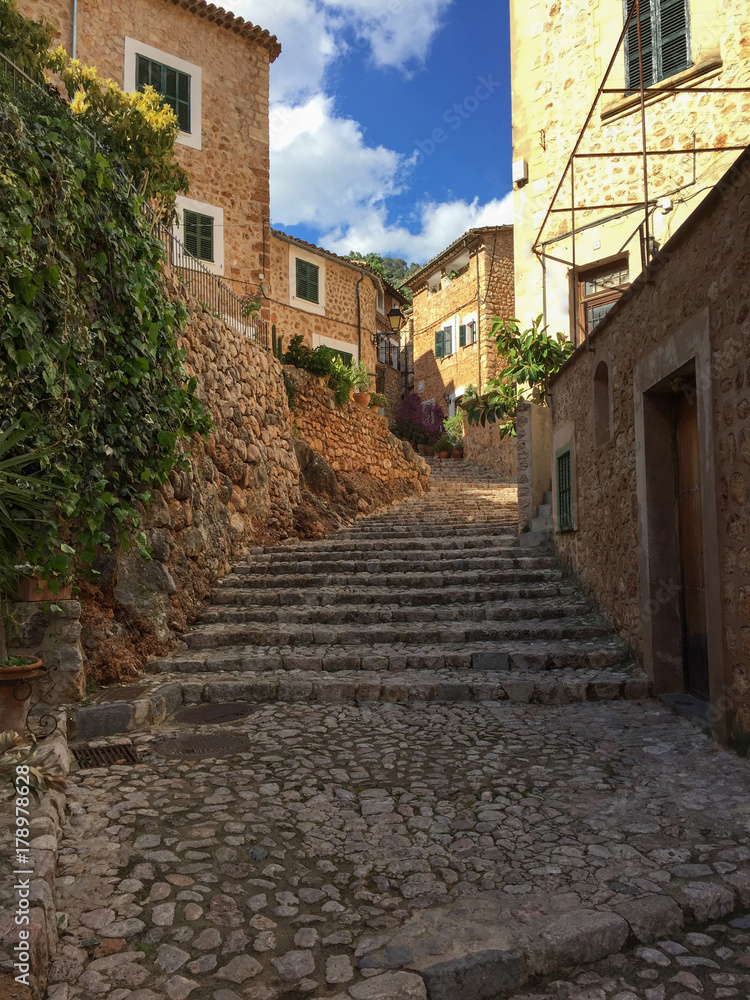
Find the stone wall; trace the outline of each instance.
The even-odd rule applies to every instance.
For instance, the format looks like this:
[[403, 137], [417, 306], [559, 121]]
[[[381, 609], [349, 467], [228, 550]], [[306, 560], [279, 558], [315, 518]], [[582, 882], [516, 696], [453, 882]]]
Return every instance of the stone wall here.
[[548, 408], [524, 401], [519, 402], [516, 419], [517, 443], [518, 489], [519, 532], [523, 531], [529, 523], [536, 515], [538, 506], [543, 503], [544, 493], [550, 489], [551, 447], [550, 422], [550, 412]]
[[[306, 344], [315, 347], [319, 342], [316, 337], [341, 342], [345, 350], [358, 360], [358, 331], [357, 286], [362, 272], [327, 255], [308, 253], [303, 244], [299, 243], [299, 255], [319, 267], [325, 282], [325, 301], [321, 305], [320, 313], [309, 310], [292, 296], [294, 290], [290, 284], [290, 249], [293, 257], [298, 245], [273, 235], [270, 247], [270, 280], [269, 293], [265, 304], [268, 308], [271, 323], [276, 326], [277, 335], [282, 337], [284, 351], [294, 336], [303, 334]], [[376, 279], [366, 272], [360, 284], [361, 359], [367, 364], [369, 372], [375, 374], [376, 352], [371, 337], [376, 331]]]
[[[657, 690], [675, 689], [681, 679], [668, 673], [675, 670], [674, 658], [658, 651], [681, 588], [679, 570], [658, 559], [659, 548], [675, 537], [674, 502], [661, 515], [652, 508], [674, 488], [674, 442], [666, 439], [663, 456], [650, 457], [659, 422], [649, 423], [649, 399], [655, 407], [667, 392], [691, 391], [697, 398], [700, 440], [705, 578], [711, 696], [715, 727], [728, 739], [750, 733], [750, 357], [750, 159], [746, 153], [655, 260], [647, 280], [639, 280], [597, 329], [590, 352], [580, 348], [551, 385], [553, 452], [568, 444], [572, 446], [575, 530], [555, 536], [563, 561], [589, 586], [653, 676]], [[603, 362], [609, 373], [609, 399], [596, 393], [595, 374]]]
[[509, 437], [500, 438], [497, 425], [489, 424], [485, 427], [469, 425], [464, 414], [464, 460], [486, 468], [493, 472], [503, 481], [512, 483], [519, 482], [519, 495], [520, 493], [520, 481], [518, 477], [517, 440]]
[[351, 401], [340, 407], [336, 402], [332, 392], [323, 385], [322, 380], [306, 372], [286, 368], [295, 385], [295, 395], [293, 416], [298, 435], [323, 457], [337, 473], [356, 473], [366, 475], [381, 482], [404, 487], [407, 492], [419, 493], [428, 485], [429, 467], [425, 461], [416, 455], [409, 444], [401, 441], [389, 431], [386, 418], [373, 409]]
[[[499, 363], [495, 346], [486, 342], [495, 316], [510, 317], [514, 315], [513, 228], [504, 226], [491, 228], [470, 239], [471, 257], [468, 267], [452, 279], [443, 274], [439, 291], [430, 291], [427, 282], [432, 275], [450, 269], [451, 257], [439, 262], [414, 284], [413, 331], [410, 337], [414, 354], [415, 390], [424, 401], [433, 399], [447, 414], [449, 405], [445, 395], [461, 394], [468, 385], [484, 385], [496, 373]], [[453, 326], [453, 341], [451, 354], [441, 359], [435, 357], [435, 333], [452, 322]], [[461, 347], [459, 343], [459, 326], [471, 320], [477, 321], [477, 342]]]
[[83, 655], [81, 645], [81, 606], [78, 600], [62, 600], [54, 602], [59, 611], [52, 611], [47, 602], [15, 602], [10, 604], [10, 624], [8, 630], [8, 644], [11, 655], [24, 656], [33, 655], [42, 660], [45, 670], [34, 683], [33, 702], [39, 699], [46, 703], [58, 703], [76, 700], [82, 696], [84, 689]]
[[[241, 295], [246, 281], [256, 288], [260, 273], [267, 272], [263, 226], [269, 215], [269, 49], [239, 32], [209, 20], [171, 0], [77, 0], [77, 57], [123, 87], [125, 78], [125, 40], [126, 36], [201, 67], [201, 149], [193, 148], [177, 139], [176, 150], [178, 159], [191, 175], [189, 198], [224, 209], [223, 228], [215, 228], [215, 239], [224, 239], [224, 277]], [[18, 0], [23, 15], [50, 21], [60, 29], [56, 42], [71, 52], [71, 3], [67, 0]], [[194, 100], [196, 85], [192, 80]]]

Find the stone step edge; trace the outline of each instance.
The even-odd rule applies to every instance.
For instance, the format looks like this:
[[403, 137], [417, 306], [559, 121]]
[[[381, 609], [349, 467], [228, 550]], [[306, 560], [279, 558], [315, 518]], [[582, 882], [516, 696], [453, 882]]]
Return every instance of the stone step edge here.
[[297, 703], [304, 702], [341, 703], [382, 702], [406, 704], [417, 701], [513, 702], [557, 705], [588, 701], [629, 700], [651, 697], [651, 683], [639, 669], [631, 673], [610, 668], [568, 668], [540, 675], [532, 671], [474, 671], [464, 676], [448, 670], [430, 673], [426, 670], [394, 672], [386, 676], [374, 671], [341, 671], [334, 674], [320, 674], [307, 671], [277, 671], [260, 674], [230, 672], [159, 676], [140, 697], [127, 701], [68, 707], [69, 728], [74, 739], [80, 741], [121, 734], [157, 725], [183, 706], [216, 701], [250, 701], [259, 704], [273, 702]]
[[[597, 909], [580, 907], [552, 915], [527, 932], [518, 934], [518, 922], [507, 917], [509, 936], [516, 946], [510, 949], [478, 950], [432, 965], [407, 963], [396, 968], [423, 978], [428, 1000], [485, 1000], [487, 984], [492, 984], [492, 997], [497, 999], [518, 993], [533, 994], [535, 980], [573, 967], [588, 966], [627, 949], [673, 938], [684, 930], [704, 927], [708, 924], [742, 914], [750, 903], [750, 876], [746, 870], [728, 875], [667, 888], [663, 894], [648, 894]], [[398, 931], [391, 940], [391, 946], [398, 947]], [[538, 897], [531, 895], [525, 901], [533, 903]], [[373, 967], [371, 955], [366, 967]], [[503, 928], [504, 920], [494, 927]]]

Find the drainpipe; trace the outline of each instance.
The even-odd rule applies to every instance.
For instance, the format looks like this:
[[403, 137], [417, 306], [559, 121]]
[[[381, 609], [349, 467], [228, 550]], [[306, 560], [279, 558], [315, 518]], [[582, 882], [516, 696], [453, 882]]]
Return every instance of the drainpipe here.
[[78, 0], [72, 0], [72, 35], [71, 56], [72, 60], [76, 58], [77, 46], [77, 28]]
[[481, 338], [481, 294], [479, 264], [479, 253], [477, 250], [476, 258], [477, 306], [477, 341], [478, 363], [478, 391], [481, 396], [482, 379], [481, 358], [482, 341]]
[[362, 325], [361, 327], [361, 285], [365, 277], [365, 272], [360, 270], [360, 277], [357, 282], [356, 286], [357, 306], [357, 332], [358, 362], [361, 361]]

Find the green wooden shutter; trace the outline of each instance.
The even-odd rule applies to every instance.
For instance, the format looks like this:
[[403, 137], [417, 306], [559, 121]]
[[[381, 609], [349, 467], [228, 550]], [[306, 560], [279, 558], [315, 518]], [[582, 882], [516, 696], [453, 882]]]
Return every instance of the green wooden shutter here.
[[197, 213], [185, 210], [184, 213], [184, 244], [186, 249], [190, 255], [197, 258], [199, 255], [199, 230], [198, 217]]
[[453, 348], [452, 337], [453, 331], [452, 327], [448, 326], [443, 329], [444, 356], [450, 356], [453, 352]]
[[[651, 7], [651, 0], [640, 0], [641, 30], [641, 36], [643, 56], [643, 82], [645, 87], [651, 86], [655, 80], [654, 65], [653, 22]], [[634, 13], [628, 28], [626, 40], [626, 87], [634, 89], [640, 89], [640, 79], [638, 49], [638, 31], [636, 14]], [[634, 5], [635, 0], [627, 0], [627, 11]]]
[[441, 329], [436, 331], [435, 336], [435, 357], [440, 359], [444, 357], [444, 331]]
[[213, 217], [184, 209], [184, 244], [187, 251], [190, 255], [198, 259], [210, 262], [214, 262], [214, 222]]
[[461, 347], [465, 347], [467, 343], [467, 326], [463, 323], [459, 328], [459, 344]]
[[659, 0], [659, 54], [660, 58], [659, 79], [665, 79], [689, 67], [688, 20], [686, 0]]
[[315, 303], [319, 303], [319, 268], [315, 265], [300, 259], [296, 259], [296, 297]]
[[147, 85], [151, 84], [150, 69], [150, 61], [143, 56], [137, 55], [136, 60], [136, 89], [141, 90]]
[[190, 132], [190, 75], [179, 71], [138, 54], [136, 60], [136, 86], [140, 91], [147, 85], [151, 85], [174, 110], [181, 130], [185, 132]]

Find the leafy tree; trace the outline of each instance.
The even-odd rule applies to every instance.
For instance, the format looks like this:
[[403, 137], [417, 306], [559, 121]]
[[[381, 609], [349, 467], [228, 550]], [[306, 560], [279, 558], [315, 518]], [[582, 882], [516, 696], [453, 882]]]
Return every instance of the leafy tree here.
[[[393, 285], [398, 288], [407, 278], [420, 269], [421, 265], [414, 263], [409, 264], [401, 258], [382, 257], [381, 255], [372, 252], [364, 255], [352, 250], [349, 255], [350, 259], [363, 261]], [[411, 293], [409, 289], [401, 289], [404, 295], [411, 301]]]
[[474, 386], [467, 387], [462, 404], [467, 413], [469, 423], [475, 425], [499, 422], [500, 437], [516, 435], [515, 420], [518, 404], [526, 391], [531, 390], [537, 402], [545, 402], [549, 378], [559, 370], [573, 351], [573, 345], [559, 333], [554, 337], [548, 334], [546, 327], [541, 327], [542, 315], [533, 319], [530, 328], [522, 332], [516, 319], [504, 320], [498, 317], [494, 318], [490, 340], [495, 339], [498, 354], [506, 359], [505, 366], [498, 375], [489, 381], [482, 396]]

